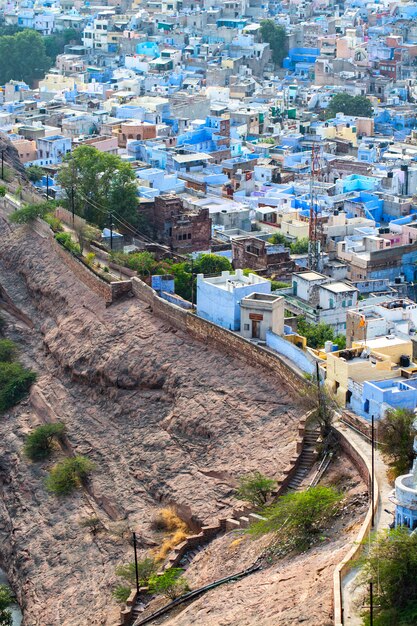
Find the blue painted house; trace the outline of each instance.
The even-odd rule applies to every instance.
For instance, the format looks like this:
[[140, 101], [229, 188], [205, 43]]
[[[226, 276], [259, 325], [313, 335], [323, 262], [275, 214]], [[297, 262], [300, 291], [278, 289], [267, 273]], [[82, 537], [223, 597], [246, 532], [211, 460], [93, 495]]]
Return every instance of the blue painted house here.
[[377, 420], [382, 418], [389, 409], [403, 408], [413, 410], [417, 407], [417, 379], [389, 379], [378, 381], [368, 381], [363, 383], [362, 394], [360, 395], [353, 394], [350, 403], [351, 408], [358, 414], [370, 421], [373, 415]]
[[242, 269], [237, 269], [234, 274], [224, 270], [220, 276], [205, 278], [203, 274], [197, 275], [197, 315], [229, 330], [240, 331], [240, 302], [244, 297], [254, 293], [271, 294], [271, 282], [268, 280], [254, 274], [244, 275]]

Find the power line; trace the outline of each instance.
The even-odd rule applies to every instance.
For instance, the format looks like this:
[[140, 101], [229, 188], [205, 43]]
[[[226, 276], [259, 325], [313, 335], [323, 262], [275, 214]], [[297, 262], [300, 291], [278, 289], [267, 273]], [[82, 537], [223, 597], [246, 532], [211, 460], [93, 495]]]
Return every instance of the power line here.
[[[112, 215], [115, 220], [125, 228], [135, 235], [143, 238], [147, 243], [151, 243], [155, 245], [160, 246], [161, 244], [151, 238], [140, 231], [130, 223], [118, 213], [112, 211]], [[86, 202], [101, 213], [108, 215], [110, 210], [92, 201], [85, 196], [79, 192], [80, 197]], [[188, 262], [188, 257], [179, 253], [171, 251], [173, 255]]]

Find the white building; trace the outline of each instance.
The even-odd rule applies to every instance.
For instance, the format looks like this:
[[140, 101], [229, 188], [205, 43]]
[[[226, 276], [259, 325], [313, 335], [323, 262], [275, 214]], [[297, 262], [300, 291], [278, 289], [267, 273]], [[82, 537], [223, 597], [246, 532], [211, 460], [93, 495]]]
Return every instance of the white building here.
[[245, 297], [240, 301], [241, 321], [241, 333], [245, 338], [252, 339], [259, 339], [265, 341], [267, 331], [271, 330], [277, 335], [283, 335], [284, 331], [284, 297], [265, 293], [257, 293], [255, 292]]

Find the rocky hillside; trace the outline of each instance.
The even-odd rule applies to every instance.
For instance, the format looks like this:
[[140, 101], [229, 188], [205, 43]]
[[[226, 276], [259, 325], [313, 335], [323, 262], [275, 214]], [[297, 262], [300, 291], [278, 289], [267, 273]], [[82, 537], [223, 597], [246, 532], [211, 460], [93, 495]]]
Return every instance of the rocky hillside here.
[[[294, 452], [294, 437], [302, 410], [282, 380], [195, 340], [152, 315], [144, 304], [134, 298], [105, 308], [104, 303], [73, 276], [46, 240], [27, 228], [11, 228], [0, 220], [0, 278], [8, 335], [20, 344], [24, 362], [38, 371], [38, 381], [32, 390], [31, 399], [0, 419], [0, 558], [22, 602], [27, 626], [76, 626], [114, 623], [117, 607], [111, 597], [115, 564], [131, 559], [131, 547], [122, 535], [130, 529], [137, 529], [143, 551], [154, 543], [150, 522], [161, 504], [176, 503], [186, 517], [206, 522], [230, 511], [233, 506], [233, 484], [239, 474], [255, 468], [273, 476], [280, 473]], [[60, 418], [67, 424], [69, 445], [75, 452], [89, 456], [97, 465], [88, 491], [61, 500], [45, 492], [44, 480], [49, 464], [31, 464], [22, 454], [25, 433], [41, 421]], [[94, 540], [80, 525], [80, 520], [94, 512], [108, 529]], [[19, 311], [7, 305], [7, 298]]]
[[0, 155], [3, 151], [4, 157], [4, 164], [9, 167], [23, 179], [27, 180], [25, 169], [20, 160], [19, 155], [16, 149], [12, 144], [5, 134], [0, 132]]

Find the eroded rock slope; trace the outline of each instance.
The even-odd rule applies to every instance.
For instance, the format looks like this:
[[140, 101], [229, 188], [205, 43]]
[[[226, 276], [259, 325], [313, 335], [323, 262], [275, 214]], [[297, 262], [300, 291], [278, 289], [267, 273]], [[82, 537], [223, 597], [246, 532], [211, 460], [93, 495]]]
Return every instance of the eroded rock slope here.
[[[7, 333], [21, 345], [23, 359], [39, 373], [29, 401], [0, 418], [0, 557], [22, 601], [26, 626], [75, 626], [113, 623], [117, 608], [110, 596], [115, 564], [131, 559], [129, 544], [120, 536], [125, 529], [137, 529], [143, 550], [153, 544], [150, 523], [157, 508], [172, 501], [182, 506], [184, 512], [204, 522], [229, 512], [233, 506], [233, 480], [238, 475], [254, 468], [277, 476], [294, 453], [294, 438], [302, 410], [284, 382], [262, 370], [198, 342], [151, 314], [146, 305], [134, 297], [106, 309], [103, 302], [74, 277], [46, 240], [27, 228], [11, 228], [2, 220], [0, 224], [0, 285], [21, 314], [19, 319], [9, 307]], [[48, 494], [43, 484], [49, 464], [31, 464], [23, 457], [22, 448], [25, 432], [46, 419], [60, 419], [66, 422], [70, 449], [89, 456], [97, 465], [88, 491], [60, 500]], [[108, 530], [94, 539], [80, 526], [80, 519], [94, 513], [99, 515]]]

